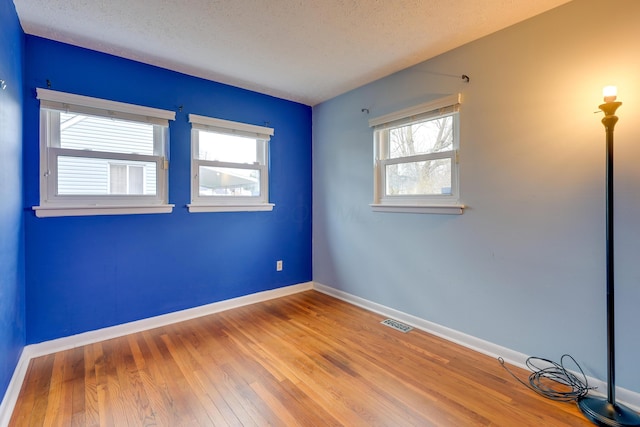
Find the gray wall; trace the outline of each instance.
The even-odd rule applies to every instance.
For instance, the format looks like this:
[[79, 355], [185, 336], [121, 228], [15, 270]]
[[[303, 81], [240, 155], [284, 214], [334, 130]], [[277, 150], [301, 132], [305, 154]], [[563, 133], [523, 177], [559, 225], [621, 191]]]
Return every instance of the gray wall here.
[[[604, 130], [597, 112], [603, 85], [616, 84], [622, 105], [616, 130], [616, 197], [617, 385], [640, 392], [640, 371], [637, 367], [640, 294], [640, 119], [640, 0], [578, 0], [314, 107], [313, 186], [313, 273], [315, 281], [523, 353], [558, 360], [563, 353], [572, 353], [588, 374], [606, 380]], [[460, 169], [462, 202], [469, 206], [461, 216], [371, 212], [369, 205], [373, 198], [372, 131], [366, 122], [371, 118], [456, 92], [462, 93]], [[470, 75], [470, 84], [461, 80], [460, 74]]]

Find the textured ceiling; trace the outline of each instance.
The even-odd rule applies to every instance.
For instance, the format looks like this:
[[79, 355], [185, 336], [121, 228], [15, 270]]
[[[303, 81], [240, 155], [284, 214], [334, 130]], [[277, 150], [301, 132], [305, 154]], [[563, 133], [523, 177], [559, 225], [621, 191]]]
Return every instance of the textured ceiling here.
[[27, 33], [119, 56], [299, 102], [313, 105], [568, 2], [566, 0], [220, 0], [13, 0], [23, 29]]

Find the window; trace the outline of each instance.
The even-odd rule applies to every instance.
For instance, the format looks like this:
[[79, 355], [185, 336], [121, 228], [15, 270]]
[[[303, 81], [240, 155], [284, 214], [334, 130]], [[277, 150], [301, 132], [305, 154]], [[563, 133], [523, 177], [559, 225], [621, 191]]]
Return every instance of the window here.
[[171, 212], [173, 205], [167, 205], [167, 174], [168, 164], [166, 160], [168, 121], [176, 118], [173, 112], [53, 91], [39, 88], [36, 93], [40, 103], [40, 147], [41, 151], [40, 172], [40, 206], [34, 207], [37, 217], [145, 213], [164, 213]]
[[268, 143], [275, 130], [270, 128], [189, 114], [189, 120], [192, 124], [192, 199], [189, 208], [190, 212], [251, 211], [272, 210], [274, 205], [269, 203], [268, 152]]
[[377, 211], [408, 212], [419, 213], [461, 213], [464, 206], [459, 203], [458, 178], [459, 118], [459, 94], [444, 98], [374, 119], [369, 122], [374, 129], [374, 203], [370, 206]]

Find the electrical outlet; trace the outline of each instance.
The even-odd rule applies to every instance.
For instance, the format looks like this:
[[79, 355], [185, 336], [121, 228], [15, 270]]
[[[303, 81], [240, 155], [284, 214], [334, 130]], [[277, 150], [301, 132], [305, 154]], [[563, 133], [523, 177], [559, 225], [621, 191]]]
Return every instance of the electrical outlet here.
[[283, 262], [282, 260], [278, 260], [276, 263], [276, 271], [282, 271], [283, 269]]

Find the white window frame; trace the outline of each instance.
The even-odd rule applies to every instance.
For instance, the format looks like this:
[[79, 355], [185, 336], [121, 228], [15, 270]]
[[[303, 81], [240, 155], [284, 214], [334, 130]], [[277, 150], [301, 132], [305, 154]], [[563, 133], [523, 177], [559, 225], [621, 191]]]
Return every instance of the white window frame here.
[[[36, 88], [37, 97], [40, 101], [40, 205], [32, 207], [38, 217], [107, 215], [162, 213], [171, 213], [174, 205], [168, 203], [168, 162], [166, 156], [168, 145], [168, 128], [169, 120], [175, 120], [175, 112], [45, 89]], [[156, 195], [57, 195], [58, 182], [57, 159], [61, 156], [96, 158], [123, 162], [142, 161], [156, 163]], [[87, 150], [66, 149], [60, 148], [58, 143], [60, 135], [59, 123], [52, 119], [56, 112], [70, 112], [158, 125], [154, 134], [155, 146], [153, 155], [128, 154]]]
[[[461, 98], [460, 94], [455, 94], [369, 120], [369, 125], [374, 131], [374, 201], [370, 205], [374, 211], [385, 212], [455, 214], [462, 214], [465, 207], [460, 201], [459, 184], [459, 107]], [[451, 159], [451, 194], [435, 195], [411, 195], [395, 196], [386, 195], [386, 167], [390, 165], [442, 159]], [[389, 130], [410, 124], [452, 115], [453, 121], [453, 144], [452, 149], [447, 151], [395, 158], [388, 158], [389, 149], [388, 144]]]
[[[223, 212], [246, 211], [271, 211], [275, 205], [269, 202], [269, 145], [270, 137], [274, 135], [274, 129], [266, 127], [198, 115], [189, 113], [189, 121], [192, 125], [191, 140], [191, 203], [187, 205], [190, 212]], [[200, 195], [200, 183], [199, 170], [200, 166], [220, 167], [258, 170], [260, 175], [260, 196], [206, 196]], [[199, 159], [199, 131], [213, 132], [224, 134], [249, 137], [256, 140], [258, 151], [262, 146], [262, 161], [251, 164], [237, 163]]]

